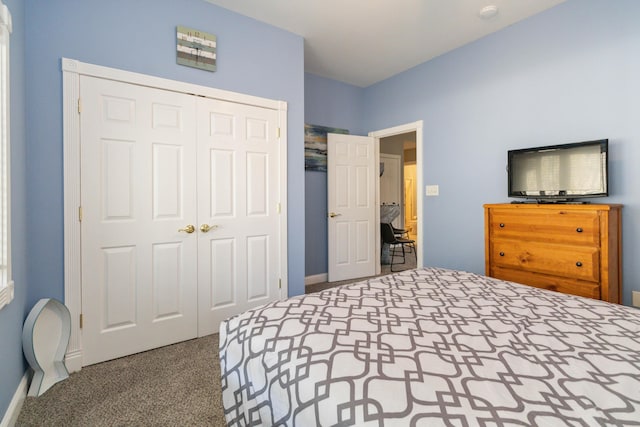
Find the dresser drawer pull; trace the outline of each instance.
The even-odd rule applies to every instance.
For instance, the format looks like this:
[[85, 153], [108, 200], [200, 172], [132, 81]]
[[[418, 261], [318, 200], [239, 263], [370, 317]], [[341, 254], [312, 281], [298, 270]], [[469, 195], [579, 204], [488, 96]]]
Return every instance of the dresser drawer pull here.
[[576, 261], [576, 266], [578, 267], [582, 267], [582, 262], [578, 261], [577, 263]]
[[576, 232], [581, 233], [583, 232], [583, 229], [580, 227], [579, 226], [576, 230]]
[[499, 254], [502, 258], [505, 254], [504, 252], [500, 252]]
[[505, 224], [504, 223], [500, 223], [499, 226], [500, 228], [504, 228]]

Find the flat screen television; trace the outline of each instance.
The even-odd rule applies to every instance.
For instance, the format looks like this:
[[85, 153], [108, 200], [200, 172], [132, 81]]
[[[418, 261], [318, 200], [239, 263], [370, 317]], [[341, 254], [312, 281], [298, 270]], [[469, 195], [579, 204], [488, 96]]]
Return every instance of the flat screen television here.
[[508, 197], [532, 199], [542, 202], [576, 201], [578, 199], [608, 196], [608, 139], [596, 140], [565, 144], [513, 150], [508, 150]]

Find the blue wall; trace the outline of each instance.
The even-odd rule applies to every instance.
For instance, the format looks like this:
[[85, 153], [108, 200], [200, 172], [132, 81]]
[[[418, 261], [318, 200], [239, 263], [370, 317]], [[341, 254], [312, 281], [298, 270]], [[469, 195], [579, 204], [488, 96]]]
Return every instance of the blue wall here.
[[640, 256], [640, 120], [640, 2], [633, 0], [570, 0], [556, 7], [366, 89], [363, 104], [365, 129], [379, 129], [418, 119], [424, 120], [424, 184], [440, 184], [440, 197], [425, 197], [425, 239], [424, 264], [462, 269], [480, 273], [484, 273], [484, 254], [483, 203], [507, 202], [506, 153], [508, 149], [603, 138], [610, 139], [610, 197], [593, 201], [597, 203], [623, 203], [623, 296], [625, 305], [631, 304], [631, 290], [640, 290], [640, 271], [637, 261]]
[[[64, 298], [63, 231], [63, 176], [62, 85], [61, 58], [65, 57], [85, 62], [268, 98], [282, 100], [288, 102], [288, 211], [289, 295], [304, 293], [304, 205], [296, 202], [304, 199], [304, 49], [301, 37], [231, 12], [201, 0], [114, 0], [110, 1], [42, 0], [6, 0], [14, 16], [13, 57], [12, 82], [13, 107], [12, 111], [14, 196], [14, 275], [17, 287], [16, 300], [0, 312], [0, 416], [4, 413], [25, 370], [21, 347], [21, 328], [28, 309], [42, 297]], [[218, 71], [213, 73], [177, 65], [175, 59], [175, 25], [183, 25], [216, 34], [218, 38]], [[26, 270], [27, 252], [30, 260], [27, 285]]]
[[11, 177], [12, 202], [11, 206], [12, 224], [12, 274], [15, 284], [15, 296], [12, 302], [0, 310], [0, 421], [8, 407], [26, 368], [26, 364], [23, 358], [21, 338], [23, 321], [27, 313], [26, 299], [28, 286], [27, 271], [27, 249], [25, 237], [27, 233], [26, 220], [26, 165], [25, 148], [26, 144], [25, 125], [25, 108], [24, 27], [24, 5], [22, 0], [3, 0], [4, 4], [8, 7], [12, 15], [13, 29], [10, 40], [10, 93]]
[[[325, 120], [327, 125], [337, 126], [343, 118], [340, 107], [331, 104], [329, 100], [347, 96], [348, 111], [361, 109], [361, 115], [349, 114], [350, 126], [361, 134], [419, 120], [424, 120], [424, 183], [440, 185], [440, 196], [424, 198], [425, 221], [424, 265], [435, 265], [484, 273], [484, 241], [483, 204], [507, 202], [506, 153], [508, 149], [604, 138], [610, 139], [610, 197], [593, 202], [623, 204], [623, 302], [630, 306], [632, 290], [640, 290], [640, 270], [635, 262], [640, 256], [640, 171], [637, 164], [640, 154], [640, 44], [640, 2], [633, 0], [569, 0], [561, 5], [367, 88], [345, 91], [342, 84], [307, 76], [305, 82], [305, 122]], [[326, 272], [326, 219], [316, 212], [326, 213], [326, 179], [308, 172], [306, 176], [307, 196], [307, 233], [315, 238], [307, 240], [307, 276]]]
[[[305, 78], [305, 123], [309, 124], [346, 129], [353, 135], [367, 135], [361, 127], [362, 121], [362, 103], [363, 89], [358, 87], [306, 73]], [[306, 253], [305, 272], [306, 276], [310, 276], [327, 273], [327, 259], [328, 255], [327, 236], [327, 172], [307, 171], [305, 175], [305, 225]]]
[[[29, 304], [44, 296], [63, 297], [63, 229], [62, 100], [60, 58], [65, 57], [85, 62], [269, 98], [288, 101], [288, 199], [293, 202], [304, 198], [303, 132], [304, 100], [303, 38], [293, 34], [228, 11], [201, 0], [141, 0], [89, 1], [59, 0], [55, 2], [32, 0], [27, 2], [26, 15], [28, 30], [26, 41], [29, 52], [26, 62], [28, 86], [27, 103], [29, 121], [38, 125], [30, 128], [28, 151], [29, 164], [28, 195], [30, 237], [29, 246], [30, 256], [39, 261], [30, 272]], [[175, 58], [175, 25], [183, 25], [216, 34], [218, 41], [218, 68], [214, 73], [177, 65]], [[289, 202], [289, 291], [292, 296], [304, 291], [304, 205]]]

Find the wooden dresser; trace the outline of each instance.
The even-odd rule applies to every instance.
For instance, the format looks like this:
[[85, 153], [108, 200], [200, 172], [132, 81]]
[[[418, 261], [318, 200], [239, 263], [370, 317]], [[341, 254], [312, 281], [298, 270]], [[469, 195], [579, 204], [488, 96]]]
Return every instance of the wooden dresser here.
[[485, 267], [487, 276], [543, 288], [617, 303], [621, 303], [621, 205], [588, 204], [486, 204], [485, 208]]

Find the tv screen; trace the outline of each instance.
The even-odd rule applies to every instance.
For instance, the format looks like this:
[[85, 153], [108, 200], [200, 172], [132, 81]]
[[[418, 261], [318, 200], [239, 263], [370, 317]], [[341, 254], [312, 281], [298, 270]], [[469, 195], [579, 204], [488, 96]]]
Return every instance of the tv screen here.
[[536, 199], [541, 201], [548, 200], [570, 200], [578, 198], [603, 197], [608, 195], [608, 139], [514, 150], [508, 150], [508, 197]]

